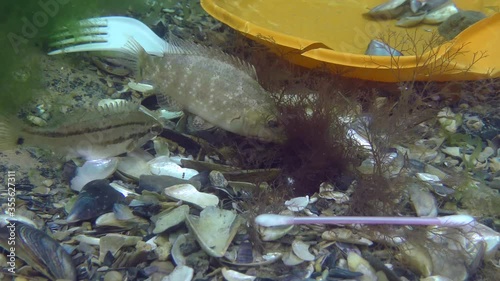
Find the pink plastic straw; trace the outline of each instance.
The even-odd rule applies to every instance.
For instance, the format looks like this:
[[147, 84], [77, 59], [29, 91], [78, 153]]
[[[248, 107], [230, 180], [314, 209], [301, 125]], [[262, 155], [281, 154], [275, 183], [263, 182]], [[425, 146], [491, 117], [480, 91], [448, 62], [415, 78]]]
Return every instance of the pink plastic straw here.
[[281, 225], [302, 224], [355, 224], [400, 225], [431, 225], [453, 227], [463, 226], [474, 222], [474, 218], [472, 216], [464, 215], [455, 215], [439, 217], [363, 217], [349, 216], [327, 217], [301, 217], [287, 216], [272, 214], [263, 214], [255, 217], [255, 222], [260, 225], [268, 227]]

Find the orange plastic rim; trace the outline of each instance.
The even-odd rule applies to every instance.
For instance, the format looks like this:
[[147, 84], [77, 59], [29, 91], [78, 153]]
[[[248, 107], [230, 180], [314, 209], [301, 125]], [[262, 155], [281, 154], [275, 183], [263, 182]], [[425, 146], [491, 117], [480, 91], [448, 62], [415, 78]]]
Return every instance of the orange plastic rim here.
[[[463, 10], [473, 10], [485, 12], [489, 17], [468, 28], [451, 41], [433, 48], [428, 47], [432, 36], [436, 36], [437, 25], [422, 25], [412, 28], [395, 27], [395, 20], [377, 21], [364, 17], [363, 13], [384, 1], [376, 0], [201, 0], [202, 7], [214, 17], [252, 39], [262, 43], [292, 62], [310, 68], [325, 67], [344, 76], [376, 81], [393, 82], [414, 80], [427, 81], [474, 80], [500, 77], [500, 0], [455, 0], [456, 6]], [[391, 46], [397, 49], [402, 47], [411, 49], [410, 53], [415, 54], [398, 57], [370, 56], [363, 54], [370, 40], [380, 38], [387, 38]], [[407, 43], [411, 37], [413, 43]]]

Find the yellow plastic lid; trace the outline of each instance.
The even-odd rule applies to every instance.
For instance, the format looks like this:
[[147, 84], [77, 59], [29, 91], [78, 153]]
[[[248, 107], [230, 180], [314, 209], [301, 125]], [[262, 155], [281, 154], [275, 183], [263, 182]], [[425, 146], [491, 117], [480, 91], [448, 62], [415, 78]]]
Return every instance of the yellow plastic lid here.
[[[345, 76], [369, 80], [388, 82], [415, 80], [427, 81], [473, 80], [500, 77], [500, 0], [458, 0], [454, 1], [459, 9], [480, 11], [489, 16], [466, 29], [453, 40], [431, 49], [428, 42], [436, 38], [437, 26], [424, 24], [411, 28], [402, 28], [395, 25], [396, 20], [376, 21], [362, 15], [385, 0], [201, 0], [202, 7], [212, 16], [247, 36], [268, 46], [274, 51], [294, 63], [310, 68], [325, 66], [334, 72]], [[398, 57], [363, 55], [371, 39], [379, 39], [382, 35], [395, 50], [399, 47], [410, 48], [412, 54]]]

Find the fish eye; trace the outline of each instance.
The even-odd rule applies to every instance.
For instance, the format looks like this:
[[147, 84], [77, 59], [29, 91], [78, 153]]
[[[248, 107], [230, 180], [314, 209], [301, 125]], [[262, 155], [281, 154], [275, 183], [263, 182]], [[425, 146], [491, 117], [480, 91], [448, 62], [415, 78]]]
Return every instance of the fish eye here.
[[156, 135], [160, 134], [163, 130], [163, 127], [159, 124], [155, 124], [150, 128], [150, 132]]
[[277, 121], [275, 120], [268, 120], [267, 123], [268, 127], [273, 128], [277, 128], [279, 125]]

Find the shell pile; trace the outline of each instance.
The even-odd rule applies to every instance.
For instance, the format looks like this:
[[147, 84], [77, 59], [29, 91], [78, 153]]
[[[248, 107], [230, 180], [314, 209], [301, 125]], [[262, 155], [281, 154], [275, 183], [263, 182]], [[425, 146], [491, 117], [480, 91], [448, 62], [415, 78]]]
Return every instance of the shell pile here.
[[[282, 147], [234, 136], [211, 126], [199, 126], [199, 117], [156, 109], [153, 96], [132, 89], [127, 69], [119, 68], [105, 73], [101, 62], [68, 65], [68, 60], [46, 59], [48, 93], [28, 107], [28, 119], [42, 127], [53, 111], [66, 111], [70, 108], [129, 101], [139, 102], [161, 120], [165, 128], [161, 135], [126, 155], [83, 163], [65, 162], [37, 149], [0, 153], [0, 167], [16, 172], [15, 217], [5, 215], [9, 209], [8, 192], [1, 190], [0, 246], [6, 250], [0, 254], [0, 279], [31, 280], [127, 280], [150, 281], [229, 280], [319, 280], [496, 280], [488, 277], [500, 275], [500, 146], [499, 81], [465, 83], [460, 90], [470, 93], [457, 103], [455, 93], [431, 91], [433, 84], [425, 85], [421, 100], [407, 98], [407, 116], [398, 111], [405, 100], [390, 98], [391, 89], [378, 84], [363, 92], [352, 89], [358, 82], [328, 79], [325, 89], [329, 95], [348, 99], [353, 109], [332, 119], [326, 130], [335, 132], [334, 139], [350, 144], [346, 150], [356, 155], [348, 164], [351, 174], [320, 177], [313, 173], [307, 175], [318, 183], [305, 188], [309, 194], [294, 195], [289, 189], [297, 178], [285, 172], [283, 156], [276, 153]], [[291, 105], [309, 100], [320, 105], [325, 97], [311, 90], [304, 94], [301, 87], [312, 87], [326, 75], [322, 71], [295, 69], [284, 65], [281, 59], [253, 45], [204, 13], [196, 0], [148, 2], [147, 24], [161, 35], [171, 32], [181, 37], [223, 48], [254, 60], [258, 73], [263, 73], [261, 83], [290, 94], [282, 98]], [[289, 225], [262, 228], [253, 219], [262, 212], [294, 216], [343, 216], [347, 215], [431, 217], [458, 214], [472, 214], [478, 223], [472, 228], [451, 228], [418, 226], [314, 225]], [[297, 174], [314, 169], [330, 147], [316, 149], [303, 142], [289, 142], [288, 147], [311, 154], [297, 159]], [[9, 235], [16, 235], [15, 275], [9, 271]], [[436, 108], [417, 122], [410, 117], [421, 108]], [[419, 94], [421, 84], [397, 86], [397, 93], [402, 95], [407, 86]], [[315, 118], [318, 113], [315, 108], [301, 108], [308, 118]], [[414, 1], [389, 1], [397, 8], [410, 6]], [[411, 129], [399, 125], [407, 121], [416, 123]], [[384, 4], [371, 12], [381, 12], [390, 4]], [[18, 227], [11, 234], [7, 226], [12, 223]], [[322, 137], [321, 132], [313, 132], [312, 140]], [[340, 133], [332, 129], [335, 124], [341, 127]], [[327, 111], [333, 115], [343, 109]], [[272, 85], [272, 78], [281, 82]], [[134, 15], [145, 11], [130, 11]]]

